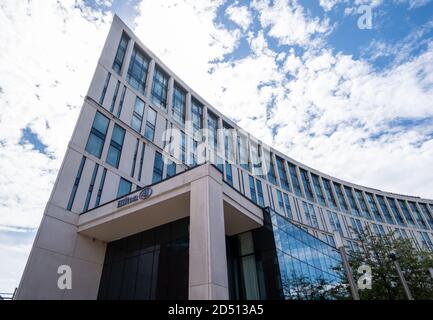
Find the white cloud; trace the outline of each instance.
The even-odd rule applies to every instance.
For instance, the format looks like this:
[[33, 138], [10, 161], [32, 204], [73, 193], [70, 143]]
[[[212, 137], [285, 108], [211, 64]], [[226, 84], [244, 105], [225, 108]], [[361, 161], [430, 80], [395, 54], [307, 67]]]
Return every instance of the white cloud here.
[[226, 10], [226, 13], [229, 19], [231, 20], [241, 27], [244, 31], [248, 29], [248, 28], [252, 22], [252, 15], [247, 6], [230, 5]]
[[281, 44], [307, 46], [311, 46], [319, 42], [320, 36], [330, 31], [331, 27], [328, 18], [322, 20], [317, 17], [314, 18], [307, 15], [303, 7], [295, 0], [276, 0], [271, 3], [270, 1], [253, 1], [253, 6], [259, 13], [260, 21], [263, 28], [270, 27], [269, 35], [278, 38]]

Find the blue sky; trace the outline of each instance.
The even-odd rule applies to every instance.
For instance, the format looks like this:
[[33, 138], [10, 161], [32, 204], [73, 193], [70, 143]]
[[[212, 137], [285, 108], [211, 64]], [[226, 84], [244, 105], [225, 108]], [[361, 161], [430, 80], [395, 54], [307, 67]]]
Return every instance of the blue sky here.
[[[290, 0], [259, 1], [209, 0], [62, 0], [3, 0], [0, 7], [0, 143], [0, 292], [11, 292], [17, 285], [77, 118], [114, 13], [118, 14], [137, 34], [146, 46], [156, 53], [169, 67], [207, 101], [259, 138], [297, 160], [324, 172], [352, 182], [394, 192], [433, 198], [433, 101], [433, 0], [322, 0], [312, 1]], [[360, 29], [357, 22], [362, 15], [356, 12], [363, 4], [372, 10], [372, 29]]]

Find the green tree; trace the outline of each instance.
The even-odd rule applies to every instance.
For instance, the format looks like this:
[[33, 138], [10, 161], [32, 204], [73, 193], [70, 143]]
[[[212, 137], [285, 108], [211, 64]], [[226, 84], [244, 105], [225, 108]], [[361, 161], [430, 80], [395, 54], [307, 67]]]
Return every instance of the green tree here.
[[[353, 271], [355, 281], [359, 278], [357, 271], [361, 265], [366, 265], [371, 268], [372, 280], [372, 289], [359, 290], [361, 300], [389, 300], [406, 299], [406, 297], [393, 261], [390, 256], [391, 252], [395, 252], [399, 263], [405, 277], [414, 299], [420, 300], [433, 299], [433, 280], [428, 271], [429, 267], [433, 267], [433, 254], [429, 251], [416, 249], [411, 241], [407, 239], [398, 238], [392, 233], [382, 236], [377, 236], [367, 230], [363, 233], [358, 235], [359, 250], [350, 252], [349, 257], [349, 263]], [[339, 271], [343, 279], [347, 280], [346, 275], [340, 266]]]

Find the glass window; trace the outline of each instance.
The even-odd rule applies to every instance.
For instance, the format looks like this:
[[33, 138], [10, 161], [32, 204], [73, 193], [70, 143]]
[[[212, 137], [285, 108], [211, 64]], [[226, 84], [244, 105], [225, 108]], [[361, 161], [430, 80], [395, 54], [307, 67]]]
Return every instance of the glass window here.
[[283, 193], [285, 207], [286, 211], [286, 214], [289, 219], [293, 219], [293, 216], [291, 207], [289, 199], [289, 196], [285, 193]]
[[347, 186], [344, 186], [344, 190], [350, 205], [352, 214], [358, 216], [360, 216], [360, 212], [352, 192], [351, 188]]
[[104, 185], [105, 181], [106, 174], [108, 169], [104, 168], [101, 179], [99, 186], [97, 195], [95, 203], [95, 207], [98, 207], [100, 204], [100, 202]]
[[363, 232], [363, 229], [362, 224], [360, 220], [354, 218], [350, 218], [352, 227], [352, 231], [354, 232], [355, 236], [355, 237], [359, 237]]
[[98, 158], [100, 158], [102, 153], [103, 148], [109, 123], [109, 119], [103, 115], [99, 111], [95, 115], [94, 121], [91, 130], [87, 143], [86, 147], [86, 151]]
[[300, 169], [301, 178], [303, 183], [304, 189], [306, 195], [308, 200], [313, 201], [315, 201], [308, 173], [306, 170], [302, 169]]
[[249, 170], [248, 153], [248, 141], [246, 136], [238, 134], [237, 138], [238, 152], [239, 164], [243, 169], [248, 170]]
[[316, 228], [320, 228], [319, 227], [316, 215], [314, 209], [314, 207], [310, 204], [308, 204], [304, 201], [303, 200], [304, 211], [309, 225]]
[[332, 229], [333, 232], [339, 232], [342, 236], [343, 234], [343, 232], [340, 221], [337, 214], [328, 210], [327, 211], [329, 219]]
[[429, 236], [426, 232], [419, 232], [419, 233], [421, 236], [421, 241], [424, 248], [428, 250], [433, 251], [433, 244]]
[[141, 51], [136, 47], [134, 47], [129, 67], [128, 72], [127, 78], [130, 85], [134, 88], [140, 92], [144, 94], [146, 78], [148, 69], [148, 65], [149, 61]]
[[146, 139], [153, 142], [154, 138], [156, 123], [157, 114], [156, 111], [149, 107], [148, 107], [147, 111], [147, 115], [145, 129], [144, 135]]
[[415, 221], [413, 219], [406, 205], [405, 201], [401, 200], [398, 200], [399, 205], [405, 217], [407, 222], [408, 222], [410, 226], [415, 227], [416, 227]]
[[347, 212], [348, 210], [348, 206], [345, 200], [341, 187], [341, 185], [334, 182], [334, 187], [336, 192], [340, 207], [342, 210]]
[[217, 116], [212, 113], [208, 112], [208, 143], [210, 147], [216, 151], [217, 150], [218, 138], [218, 132], [217, 134], [218, 126], [218, 120]]
[[173, 100], [172, 115], [175, 120], [183, 125], [185, 122], [186, 99], [186, 92], [180, 87], [176, 84], [175, 83], [173, 94]]
[[419, 226], [420, 226], [425, 229], [429, 228], [427, 226], [427, 225], [422, 217], [422, 216], [416, 205], [417, 204], [413, 202], [409, 202], [409, 203], [411, 210], [414, 215]]
[[142, 148], [140, 160], [140, 165], [139, 170], [138, 181], [141, 181], [142, 171], [144, 160], [145, 147], [145, 143], [143, 143], [142, 146]]
[[376, 197], [379, 203], [379, 205], [385, 218], [387, 223], [391, 224], [395, 224], [394, 220], [390, 211], [389, 211], [387, 206], [383, 197], [381, 196], [376, 195]]
[[154, 166], [153, 173], [152, 183], [156, 183], [161, 181], [163, 176], [163, 165], [164, 167], [163, 159], [161, 153], [157, 152], [155, 152]]
[[328, 202], [331, 208], [336, 209], [337, 209], [337, 205], [336, 200], [332, 191], [332, 187], [330, 181], [326, 179], [322, 178], [322, 180], [327, 198], [328, 200]]
[[276, 179], [275, 170], [273, 160], [273, 154], [271, 153], [269, 157], [265, 156], [268, 170], [267, 174], [268, 180], [271, 183], [277, 186], [278, 186]]
[[316, 193], [316, 196], [318, 200], [321, 205], [326, 206], [326, 202], [325, 199], [321, 186], [319, 178], [320, 177], [314, 174], [311, 174], [313, 182], [314, 189]]
[[226, 161], [225, 167], [226, 171], [226, 178], [227, 182], [231, 185], [233, 185], [233, 180], [232, 169], [232, 165], [228, 162]]
[[300, 196], [302, 196], [301, 188], [300, 186], [299, 179], [298, 179], [296, 167], [293, 164], [289, 163], [288, 164], [289, 170], [292, 184], [294, 191], [295, 195]]
[[366, 195], [368, 204], [376, 220], [376, 221], [383, 222], [385, 222], [384, 221], [375, 202], [373, 194], [369, 193], [365, 193]]
[[117, 72], [119, 74], [121, 70], [123, 63], [128, 44], [128, 43], [130, 39], [125, 33], [123, 33], [118, 47], [113, 65], [113, 70]]
[[277, 193], [278, 207], [279, 210], [278, 210], [281, 214], [285, 215], [285, 211], [283, 198], [282, 193], [280, 190], [276, 190]]
[[422, 212], [425, 218], [430, 226], [431, 229], [433, 229], [433, 218], [431, 214], [430, 214], [428, 209], [427, 204], [419, 203]]
[[108, 86], [110, 81], [111, 75], [111, 73], [108, 73], [106, 77], [106, 78], [103, 89], [102, 93], [99, 100], [99, 104], [102, 105], [103, 105], [103, 104], [105, 97]]
[[196, 136], [199, 131], [203, 128], [203, 105], [196, 100], [197, 99], [192, 98], [191, 105], [192, 121], [194, 138], [198, 138]]
[[135, 103], [132, 119], [131, 126], [136, 132], [140, 133], [141, 129], [145, 104], [142, 100], [137, 97]]
[[83, 170], [86, 161], [86, 157], [83, 156], [81, 162], [76, 176], [71, 194], [68, 202], [67, 209], [69, 212], [72, 208], [73, 204], [76, 194], [79, 184]]
[[251, 200], [256, 203], [257, 203], [257, 198], [256, 193], [255, 184], [253, 176], [249, 175], [249, 182], [250, 192]]
[[367, 205], [365, 201], [361, 190], [355, 190], [355, 193], [359, 204], [361, 208], [361, 212], [363, 217], [368, 219], [372, 220], [372, 217], [371, 217], [367, 207]]
[[132, 184], [132, 183], [123, 178], [121, 178], [119, 184], [118, 192], [117, 194], [117, 198], [123, 197], [131, 192]]
[[280, 182], [282, 188], [288, 191], [290, 191], [290, 187], [288, 181], [285, 167], [284, 162], [284, 160], [276, 156], [276, 159], [278, 171]]
[[166, 176], [167, 178], [170, 177], [174, 176], [176, 173], [176, 163], [172, 161], [170, 161], [167, 165], [167, 169]]
[[107, 156], [106, 162], [116, 168], [118, 168], [119, 163], [122, 151], [123, 143], [124, 142], [125, 130], [116, 124], [113, 129], [112, 138], [110, 144], [110, 145]]
[[404, 220], [399, 211], [395, 202], [395, 199], [391, 198], [387, 198], [388, 203], [399, 225], [406, 226], [406, 224]]
[[90, 202], [90, 199], [92, 195], [95, 182], [97, 173], [98, 171], [99, 165], [96, 163], [94, 168], [88, 191], [87, 194], [85, 204], [83, 210], [83, 212], [86, 212], [88, 210]]
[[263, 207], [265, 206], [264, 199], [264, 195], [261, 181], [258, 179], [256, 179], [257, 188], [258, 200], [259, 205]]
[[111, 104], [110, 108], [110, 112], [113, 112], [117, 98], [120, 85], [120, 81], [117, 81], [116, 87], [115, 90]]
[[123, 89], [117, 112], [117, 118], [121, 118], [120, 117], [122, 110], [124, 102], [126, 91], [126, 86], [124, 86]]
[[152, 94], [152, 100], [156, 105], [161, 107], [166, 110], [167, 101], [168, 77], [165, 72], [164, 72], [157, 66], [155, 66], [154, 77], [153, 75]]

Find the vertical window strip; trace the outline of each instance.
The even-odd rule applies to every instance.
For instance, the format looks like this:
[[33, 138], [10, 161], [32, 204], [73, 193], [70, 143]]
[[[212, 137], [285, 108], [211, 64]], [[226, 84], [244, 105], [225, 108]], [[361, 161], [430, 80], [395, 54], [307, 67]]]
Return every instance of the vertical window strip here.
[[117, 118], [121, 118], [120, 117], [122, 110], [124, 102], [126, 91], [126, 86], [124, 86], [123, 89], [117, 112]]
[[366, 193], [367, 200], [368, 206], [369, 204], [370, 209], [373, 213], [374, 217], [375, 217], [376, 221], [380, 222], [384, 222], [382, 217], [376, 204], [373, 194], [369, 193]]
[[290, 176], [291, 178], [292, 184], [294, 191], [295, 195], [302, 197], [302, 193], [299, 181], [297, 174], [296, 168], [293, 164], [289, 163], [288, 162]]
[[146, 139], [153, 142], [154, 140], [155, 131], [157, 115], [156, 111], [149, 107], [148, 106], [147, 113], [146, 122], [144, 135]]
[[173, 98], [172, 115], [175, 120], [181, 124], [185, 124], [185, 120], [186, 98], [186, 92], [181, 88], [177, 85], [174, 86], [173, 94]]
[[145, 143], [143, 143], [142, 146], [141, 155], [140, 159], [139, 172], [138, 181], [140, 181], [141, 183], [142, 170], [144, 162], [145, 145]]
[[285, 190], [290, 192], [290, 186], [288, 181], [286, 172], [285, 167], [284, 160], [278, 157], [276, 157], [277, 165], [278, 172], [281, 186]]
[[401, 200], [398, 200], [399, 205], [403, 213], [403, 214], [410, 226], [415, 227], [416, 227], [415, 221], [413, 219], [406, 205], [405, 201]]
[[276, 189], [277, 194], [277, 198], [278, 204], [280, 211], [281, 214], [285, 215], [285, 210], [283, 198], [282, 193], [280, 190]]
[[163, 168], [164, 164], [163, 161], [162, 154], [156, 151], [155, 153], [154, 164], [153, 175], [152, 180], [152, 184], [155, 183], [159, 182], [162, 180], [163, 176]]
[[337, 204], [336, 200], [332, 191], [332, 187], [330, 181], [322, 178], [323, 183], [325, 190], [326, 195], [328, 200], [328, 203], [332, 209], [337, 209]]
[[114, 110], [115, 105], [117, 98], [120, 85], [120, 81], [117, 81], [117, 82], [114, 95], [113, 96], [113, 97], [110, 108], [110, 109], [111, 114]]
[[104, 168], [101, 179], [99, 186], [97, 195], [95, 203], [95, 207], [98, 207], [100, 204], [101, 197], [105, 181], [106, 174], [108, 169]]
[[128, 70], [128, 74], [127, 78], [130, 85], [138, 91], [144, 94], [147, 74], [148, 69], [149, 59], [136, 47], [134, 47], [129, 68]]
[[349, 209], [343, 194], [341, 187], [341, 185], [334, 182], [334, 186], [337, 196], [337, 197], [339, 201], [340, 207], [342, 210], [347, 212], [348, 210]]
[[99, 112], [96, 112], [85, 150], [99, 159], [101, 157], [102, 151], [105, 143], [106, 135], [108, 129], [109, 123], [109, 119]]
[[152, 101], [158, 106], [165, 110], [166, 108], [167, 102], [168, 76], [157, 66], [155, 66], [154, 77], [153, 75], [152, 92]]
[[289, 219], [293, 219], [293, 215], [290, 203], [289, 196], [285, 193], [283, 193], [284, 198], [284, 202], [286, 211], [286, 214]]
[[366, 203], [363, 196], [362, 191], [358, 190], [355, 190], [355, 194], [357, 198], [359, 204], [361, 208], [361, 212], [363, 217], [370, 220], [374, 220], [373, 219], [371, 216]]
[[321, 186], [320, 181], [318, 176], [314, 174], [311, 174], [313, 182], [313, 185], [315, 190], [316, 196], [318, 200], [321, 205], [326, 206], [326, 202], [325, 199]]
[[391, 224], [395, 224], [394, 220], [391, 213], [388, 208], [385, 201], [384, 197], [380, 196], [377, 195], [376, 197], [378, 201], [383, 214], [385, 218], [387, 223]]
[[433, 229], [433, 217], [432, 214], [431, 216], [427, 207], [427, 204], [422, 203], [418, 204], [420, 205], [421, 210], [431, 229]]
[[413, 202], [409, 202], [409, 203], [411, 210], [414, 215], [419, 226], [420, 226], [425, 229], [429, 228], [427, 226], [427, 225], [422, 217], [422, 216], [416, 205], [417, 204]]
[[303, 184], [305, 193], [307, 197], [307, 199], [311, 201], [315, 201], [314, 196], [312, 189], [311, 182], [309, 178], [308, 173], [306, 170], [302, 169], [300, 169], [301, 177]]
[[117, 50], [114, 62], [112, 67], [114, 71], [120, 74], [127, 48], [130, 38], [124, 33], [123, 33]]
[[133, 159], [132, 167], [131, 172], [131, 177], [135, 178], [134, 177], [136, 164], [136, 162], [138, 154], [139, 140], [137, 137], [136, 143]]
[[257, 203], [257, 198], [256, 193], [255, 182], [253, 176], [249, 175], [249, 182], [250, 192], [251, 200], [255, 203]]
[[400, 213], [395, 202], [395, 199], [391, 198], [387, 198], [388, 203], [390, 206], [392, 213], [393, 211], [394, 216], [397, 221], [399, 225], [404, 226], [406, 226], [407, 225]]
[[96, 162], [95, 165], [92, 176], [88, 191], [83, 211], [84, 212], [88, 211], [89, 206], [96, 178], [99, 166]]
[[125, 129], [124, 129], [116, 124], [115, 125], [113, 129], [112, 138], [110, 144], [109, 150], [108, 150], [106, 162], [116, 168], [118, 168], [122, 152], [125, 134]]
[[105, 97], [108, 86], [110, 81], [111, 75], [111, 73], [108, 73], [106, 77], [106, 78], [102, 93], [99, 100], [99, 104], [102, 105], [103, 105], [103, 104]]
[[350, 205], [351, 211], [353, 215], [360, 216], [360, 211], [357, 205], [351, 189], [350, 187], [346, 186], [344, 186], [344, 190]]
[[256, 179], [257, 190], [258, 198], [258, 202], [261, 207], [263, 207], [265, 206], [264, 197], [263, 189], [261, 181], [258, 179]]
[[131, 126], [136, 132], [140, 134], [141, 132], [143, 117], [145, 107], [145, 103], [141, 99], [137, 97], [135, 103], [131, 122]]
[[71, 194], [68, 202], [67, 209], [69, 211], [71, 211], [75, 198], [76, 194], [79, 184], [83, 170], [86, 161], [86, 157], [83, 156], [76, 176]]

